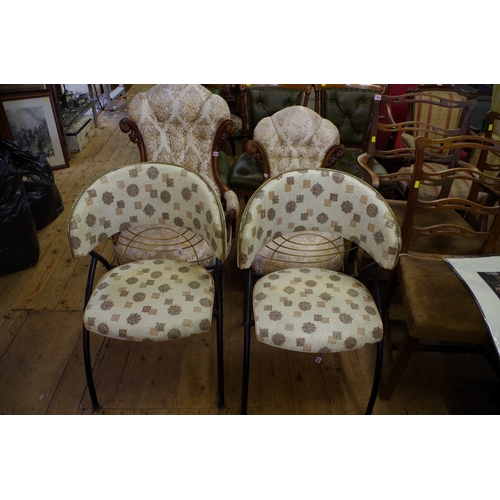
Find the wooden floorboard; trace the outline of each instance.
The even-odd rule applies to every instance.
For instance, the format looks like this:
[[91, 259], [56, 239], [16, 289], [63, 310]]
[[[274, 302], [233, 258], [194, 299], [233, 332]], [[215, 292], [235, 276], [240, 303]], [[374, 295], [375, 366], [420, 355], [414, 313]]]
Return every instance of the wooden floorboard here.
[[[139, 161], [138, 149], [118, 127], [133, 94], [148, 86], [132, 86], [128, 99], [118, 99], [117, 111], [101, 113], [95, 136], [82, 152], [72, 154], [69, 168], [55, 171], [55, 178], [65, 206], [63, 213], [48, 226], [38, 232], [41, 252], [39, 262], [29, 269], [0, 277], [0, 414], [88, 415], [92, 413], [83, 367], [81, 322], [84, 290], [89, 263], [88, 259], [72, 259], [66, 240], [66, 222], [74, 201], [93, 179], [114, 168]], [[91, 352], [98, 395], [103, 408], [98, 413], [105, 415], [236, 415], [240, 412], [242, 371], [244, 272], [237, 269], [234, 244], [233, 251], [227, 262], [224, 278], [224, 340], [226, 408], [220, 411], [217, 406], [217, 389], [215, 324], [207, 335], [160, 344], [134, 344], [91, 335]], [[370, 391], [375, 359], [375, 347], [325, 356], [319, 365], [313, 355], [283, 351], [259, 344], [252, 338], [248, 413], [252, 415], [347, 415], [364, 413]], [[390, 401], [377, 400], [374, 413], [379, 415], [434, 414], [500, 414], [498, 395], [499, 380], [482, 356], [461, 354], [415, 353]], [[112, 256], [111, 244], [103, 251]], [[394, 308], [394, 318], [399, 319], [399, 312]]]

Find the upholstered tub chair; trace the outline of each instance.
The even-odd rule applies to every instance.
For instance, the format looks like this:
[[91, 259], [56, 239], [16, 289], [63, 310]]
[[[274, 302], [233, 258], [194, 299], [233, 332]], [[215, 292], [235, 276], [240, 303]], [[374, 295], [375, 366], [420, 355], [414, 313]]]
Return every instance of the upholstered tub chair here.
[[351, 350], [378, 343], [376, 366], [372, 390], [366, 410], [367, 415], [372, 412], [376, 397], [381, 373], [383, 349], [382, 343], [384, 328], [379, 311], [381, 306], [376, 267], [371, 266], [373, 287], [372, 293], [357, 279], [343, 272], [313, 267], [304, 267], [284, 269], [264, 274], [255, 272], [253, 265], [261, 250], [280, 234], [302, 231], [328, 233], [342, 238], [366, 250], [381, 267], [391, 270], [396, 266], [401, 245], [400, 229], [386, 201], [367, 183], [348, 174], [328, 169], [306, 169], [284, 172], [264, 183], [250, 199], [244, 210], [237, 242], [238, 267], [246, 272], [244, 315], [244, 364], [242, 398], [242, 414], [247, 412], [250, 357], [250, 332], [253, 325], [257, 341], [272, 347], [325, 356], [335, 352]]
[[[297, 168], [327, 168], [345, 153], [345, 148], [340, 145], [340, 137], [337, 127], [314, 111], [304, 106], [290, 106], [262, 119], [257, 125], [253, 133], [254, 139], [247, 143], [247, 152], [252, 156], [255, 167], [251, 172], [247, 172], [247, 189], [237, 192], [248, 197], [268, 178], [281, 172]], [[231, 169], [229, 180], [230, 186], [234, 184], [239, 168], [235, 163]]]
[[[173, 340], [210, 331], [213, 315], [217, 322], [217, 356], [219, 407], [224, 407], [222, 295], [222, 261], [227, 255], [227, 245], [225, 217], [218, 192], [200, 175], [184, 167], [152, 162], [125, 166], [104, 174], [83, 190], [73, 207], [68, 220], [67, 233], [70, 250], [74, 258], [91, 257], [85, 294], [83, 324], [84, 360], [88, 388], [94, 410], [100, 407], [96, 393], [92, 371], [90, 343], [90, 332], [112, 339], [134, 342], [155, 342]], [[205, 262], [185, 258], [181, 244], [167, 256], [134, 260], [122, 265], [113, 266], [99, 253], [105, 241], [134, 226], [146, 226], [168, 230], [181, 241], [187, 231], [207, 243], [215, 258], [214, 266], [204, 267]], [[107, 272], [94, 284], [97, 263], [103, 264]]]
[[248, 142], [254, 138], [254, 131], [259, 122], [263, 119], [271, 116], [283, 109], [293, 106], [308, 106], [310, 96], [313, 84], [239, 84], [239, 112], [242, 122], [243, 146], [243, 152], [233, 163], [230, 173], [230, 186], [237, 194], [248, 197], [263, 181], [261, 167], [252, 155], [246, 149]]

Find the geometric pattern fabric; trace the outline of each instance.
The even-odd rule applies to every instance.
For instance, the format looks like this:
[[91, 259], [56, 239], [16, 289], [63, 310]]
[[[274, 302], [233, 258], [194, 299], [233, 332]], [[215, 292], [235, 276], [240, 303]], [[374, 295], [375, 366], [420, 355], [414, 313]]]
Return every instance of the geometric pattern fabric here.
[[258, 341], [279, 348], [295, 351], [317, 353], [328, 353], [356, 349], [381, 340], [383, 335], [382, 321], [373, 298], [363, 284], [351, 277], [338, 272], [321, 269], [302, 268], [282, 270], [265, 276], [256, 283], [253, 293], [253, 305], [256, 337]]

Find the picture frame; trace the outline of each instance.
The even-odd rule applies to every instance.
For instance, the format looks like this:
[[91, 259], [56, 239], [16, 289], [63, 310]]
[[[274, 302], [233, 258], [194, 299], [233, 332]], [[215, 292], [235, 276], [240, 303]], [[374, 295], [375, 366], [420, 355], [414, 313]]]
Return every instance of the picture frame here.
[[37, 154], [41, 154], [46, 158], [52, 169], [56, 169], [69, 167], [69, 157], [64, 139], [62, 127], [58, 118], [58, 113], [52, 93], [48, 89], [29, 93], [0, 95], [0, 132], [2, 137], [12, 141], [22, 149]]
[[0, 93], [10, 93], [31, 92], [35, 91], [44, 90], [47, 88], [46, 84], [0, 84]]

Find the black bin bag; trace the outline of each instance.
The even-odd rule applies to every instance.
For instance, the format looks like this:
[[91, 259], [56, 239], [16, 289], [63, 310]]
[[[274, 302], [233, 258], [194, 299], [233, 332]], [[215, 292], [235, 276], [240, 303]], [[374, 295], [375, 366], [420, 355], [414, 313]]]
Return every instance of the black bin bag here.
[[8, 153], [14, 166], [17, 170], [24, 186], [35, 223], [36, 229], [39, 230], [46, 226], [54, 220], [60, 215], [64, 208], [60, 193], [55, 183], [53, 172], [47, 160], [41, 155], [35, 155], [27, 151], [24, 151], [11, 141], [4, 140], [0, 142], [0, 151]]
[[34, 221], [23, 184], [16, 169], [12, 163], [8, 155], [0, 150], [0, 274], [8, 274], [29, 268], [37, 262], [39, 257], [39, 242]]

